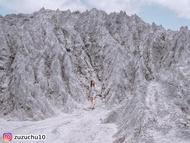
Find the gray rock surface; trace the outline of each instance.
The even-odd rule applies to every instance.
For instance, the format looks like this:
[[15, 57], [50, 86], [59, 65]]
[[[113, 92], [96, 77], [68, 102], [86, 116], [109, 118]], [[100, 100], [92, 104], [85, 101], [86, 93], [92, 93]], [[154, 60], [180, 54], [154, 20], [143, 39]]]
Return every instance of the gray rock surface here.
[[29, 14], [8, 15], [4, 17], [0, 17], [0, 117], [8, 119], [31, 120], [40, 120], [51, 117], [59, 110], [63, 112], [71, 113], [87, 102], [87, 88], [91, 79], [93, 79], [97, 82], [97, 86], [102, 97], [102, 101], [111, 112], [103, 121], [103, 123], [116, 123], [118, 126], [118, 131], [115, 135], [116, 138], [115, 143], [125, 142], [128, 143], [182, 143], [190, 142], [190, 77], [190, 32], [187, 27], [183, 27], [178, 31], [165, 30], [162, 26], [158, 26], [155, 24], [150, 25], [146, 23], [136, 15], [129, 16], [124, 12], [107, 14], [106, 12], [94, 9], [84, 12], [56, 11], [41, 9], [40, 11]]

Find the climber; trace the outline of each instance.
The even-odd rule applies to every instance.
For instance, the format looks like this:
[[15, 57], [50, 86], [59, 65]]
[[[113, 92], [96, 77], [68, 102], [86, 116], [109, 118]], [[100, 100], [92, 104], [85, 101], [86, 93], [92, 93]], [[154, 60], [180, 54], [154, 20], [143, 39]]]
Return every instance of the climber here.
[[94, 80], [91, 80], [90, 85], [88, 96], [89, 96], [92, 104], [92, 111], [94, 109], [95, 101], [96, 92], [95, 88], [95, 84]]

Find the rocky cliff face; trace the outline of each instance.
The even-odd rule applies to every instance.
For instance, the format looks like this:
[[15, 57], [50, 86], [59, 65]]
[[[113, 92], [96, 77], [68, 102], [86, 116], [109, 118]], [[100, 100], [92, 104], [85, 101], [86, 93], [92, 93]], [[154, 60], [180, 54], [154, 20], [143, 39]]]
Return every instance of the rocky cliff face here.
[[99, 11], [95, 9], [82, 13], [78, 12], [62, 11], [54, 11], [42, 9], [41, 10], [29, 15], [22, 14], [0, 17], [0, 116], [4, 118], [13, 118], [21, 120], [41, 120], [52, 116], [59, 110], [70, 113], [83, 105], [87, 100], [87, 88], [91, 79], [95, 80], [103, 101], [112, 112], [108, 116], [103, 122], [106, 123], [116, 123], [119, 128], [117, 133], [115, 142], [139, 143], [190, 142], [190, 111], [189, 107], [190, 103], [190, 56], [190, 32], [187, 27], [183, 27], [178, 31], [166, 30], [162, 27], [154, 24], [150, 25], [144, 22], [136, 15], [129, 16], [124, 12], [107, 14], [103, 11]]

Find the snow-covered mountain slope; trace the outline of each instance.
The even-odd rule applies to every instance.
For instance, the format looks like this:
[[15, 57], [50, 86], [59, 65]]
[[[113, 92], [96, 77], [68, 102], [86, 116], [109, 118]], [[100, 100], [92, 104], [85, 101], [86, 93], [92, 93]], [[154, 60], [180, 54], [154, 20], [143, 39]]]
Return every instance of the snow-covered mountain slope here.
[[0, 17], [0, 117], [7, 119], [31, 120], [33, 121], [45, 119], [53, 116], [58, 112], [72, 113], [87, 103], [87, 88], [91, 79], [95, 79], [101, 97], [107, 108], [113, 111], [104, 119], [104, 123], [115, 123], [119, 126], [118, 131], [115, 135], [116, 139], [115, 142], [139, 143], [176, 142], [186, 142], [190, 141], [190, 111], [189, 107], [190, 103], [190, 81], [189, 77], [190, 73], [190, 32], [187, 27], [183, 27], [178, 31], [165, 30], [162, 26], [158, 26], [154, 24], [150, 25], [146, 23], [136, 15], [129, 16], [124, 12], [107, 14], [106, 12], [94, 9], [85, 12], [55, 11], [42, 9], [32, 14], [28, 14], [8, 15], [4, 17]]

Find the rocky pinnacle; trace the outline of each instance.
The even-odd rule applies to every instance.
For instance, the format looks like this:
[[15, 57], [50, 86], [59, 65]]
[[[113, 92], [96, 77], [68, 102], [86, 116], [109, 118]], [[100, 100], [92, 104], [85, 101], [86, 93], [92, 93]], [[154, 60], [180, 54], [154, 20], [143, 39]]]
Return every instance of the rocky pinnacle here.
[[146, 23], [136, 15], [129, 16], [124, 12], [107, 14], [106, 12], [94, 9], [82, 13], [78, 11], [73, 12], [69, 11], [51, 10], [45, 10], [44, 8], [39, 11], [31, 14], [13, 14], [4, 16], [0, 16], [0, 117], [5, 119], [26, 120], [36, 121], [52, 117], [58, 110], [65, 113], [71, 113], [79, 108], [87, 102], [87, 97], [88, 87], [91, 79], [95, 80], [101, 100], [111, 112], [102, 122], [105, 123], [116, 123], [118, 126], [118, 131], [115, 135], [116, 138], [115, 143], [119, 143], [123, 142], [130, 143], [182, 143], [190, 142], [190, 52], [190, 32], [187, 27], [181, 27], [179, 31], [167, 30], [153, 23], [152, 25]]

